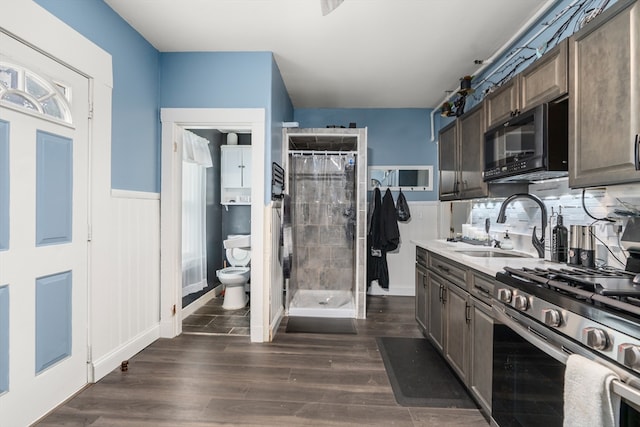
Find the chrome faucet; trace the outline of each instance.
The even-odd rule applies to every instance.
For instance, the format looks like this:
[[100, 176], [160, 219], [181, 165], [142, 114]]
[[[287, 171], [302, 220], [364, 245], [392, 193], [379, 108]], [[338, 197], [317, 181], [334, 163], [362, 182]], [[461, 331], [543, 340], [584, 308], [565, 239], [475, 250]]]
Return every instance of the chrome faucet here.
[[526, 198], [535, 202], [540, 206], [542, 226], [541, 227], [542, 236], [539, 240], [536, 234], [536, 226], [533, 227], [532, 240], [532, 244], [537, 251], [539, 258], [544, 258], [544, 250], [545, 232], [547, 221], [547, 211], [546, 207], [540, 198], [528, 193], [518, 193], [510, 196], [502, 203], [496, 222], [499, 223], [506, 223], [506, 206], [514, 200], [520, 198]]

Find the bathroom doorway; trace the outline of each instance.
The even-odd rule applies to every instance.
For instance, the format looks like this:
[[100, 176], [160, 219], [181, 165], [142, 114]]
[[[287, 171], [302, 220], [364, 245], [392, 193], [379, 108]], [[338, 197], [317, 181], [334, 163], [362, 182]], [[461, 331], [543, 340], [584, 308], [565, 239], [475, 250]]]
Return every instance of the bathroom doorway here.
[[[181, 132], [185, 129], [231, 129], [251, 134], [252, 158], [265, 159], [265, 109], [183, 109], [163, 108], [161, 112], [162, 131], [161, 228], [161, 337], [173, 337], [182, 333], [182, 322], [184, 315], [182, 308], [181, 227], [182, 189], [182, 140]], [[266, 281], [262, 274], [263, 268], [263, 258], [252, 256], [250, 303], [251, 307], [250, 328], [251, 342], [262, 342], [268, 340], [269, 325], [263, 318], [262, 314], [269, 300], [269, 293], [264, 291]], [[264, 162], [258, 161], [252, 164], [250, 215], [250, 233], [252, 237], [251, 253], [263, 254], [264, 204], [266, 187], [264, 182], [265, 170]]]
[[[228, 146], [233, 139], [233, 144], [245, 147], [251, 147], [251, 132], [232, 129], [189, 128], [187, 130], [206, 142], [207, 150], [211, 159], [211, 166], [206, 168], [205, 183], [204, 189], [199, 189], [197, 185], [184, 185], [192, 178], [185, 169], [191, 167], [188, 163], [183, 165], [183, 238], [183, 293], [182, 300], [183, 320], [182, 325], [183, 333], [201, 334], [249, 336], [250, 324], [250, 305], [236, 310], [225, 310], [222, 306], [224, 296], [224, 288], [217, 276], [217, 271], [227, 266], [227, 261], [223, 247], [223, 241], [230, 235], [250, 235], [251, 208], [250, 204], [221, 203], [221, 147]], [[195, 277], [190, 279], [189, 271], [184, 269], [191, 257], [185, 255], [185, 245], [195, 246], [193, 252], [197, 252], [201, 246], [204, 251], [203, 263]], [[184, 221], [190, 207], [194, 204], [205, 212], [204, 218], [195, 217], [195, 226]], [[204, 229], [203, 236], [198, 236], [199, 222], [203, 222]], [[191, 238], [186, 238], [186, 233], [195, 233]], [[194, 195], [202, 200], [193, 200]], [[245, 289], [249, 294], [250, 290], [247, 285]], [[193, 243], [200, 237], [202, 241]], [[204, 273], [204, 281], [199, 280]]]

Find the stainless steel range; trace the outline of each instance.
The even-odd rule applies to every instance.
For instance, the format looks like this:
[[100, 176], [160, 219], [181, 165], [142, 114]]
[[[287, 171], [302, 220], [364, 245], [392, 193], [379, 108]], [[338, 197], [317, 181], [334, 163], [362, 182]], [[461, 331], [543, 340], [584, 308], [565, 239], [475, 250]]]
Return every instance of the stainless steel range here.
[[[613, 382], [613, 392], [622, 396], [623, 400], [620, 426], [640, 426], [640, 285], [633, 282], [637, 274], [619, 270], [574, 268], [561, 265], [552, 269], [506, 268], [495, 276], [499, 282], [494, 290], [494, 376], [492, 417], [496, 425], [507, 426], [562, 425], [562, 399], [564, 364], [570, 354], [579, 354], [606, 366], [618, 374], [621, 380]], [[527, 407], [526, 399], [537, 402]]]

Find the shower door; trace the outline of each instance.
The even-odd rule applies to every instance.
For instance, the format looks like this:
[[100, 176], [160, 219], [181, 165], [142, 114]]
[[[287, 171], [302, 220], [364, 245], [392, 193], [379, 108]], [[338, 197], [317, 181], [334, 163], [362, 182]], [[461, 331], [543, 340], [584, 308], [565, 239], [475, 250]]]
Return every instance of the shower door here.
[[334, 317], [355, 317], [353, 295], [355, 286], [355, 251], [357, 206], [356, 201], [356, 156], [354, 152], [332, 153], [308, 151], [304, 152], [291, 152], [289, 164], [290, 191], [292, 200], [293, 259], [291, 277], [289, 284], [289, 315], [300, 315]]

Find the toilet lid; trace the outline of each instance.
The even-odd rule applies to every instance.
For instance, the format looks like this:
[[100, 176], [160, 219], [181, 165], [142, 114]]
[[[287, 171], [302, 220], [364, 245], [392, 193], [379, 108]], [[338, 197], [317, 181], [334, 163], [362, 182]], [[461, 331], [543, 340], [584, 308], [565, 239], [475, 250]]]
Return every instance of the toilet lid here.
[[232, 266], [241, 266], [243, 267], [248, 265], [251, 257], [251, 253], [250, 250], [239, 248], [231, 248], [226, 250], [226, 257], [229, 262]]

